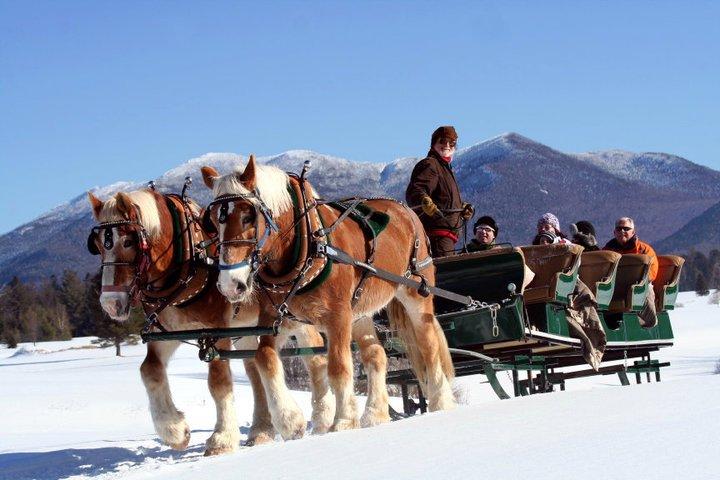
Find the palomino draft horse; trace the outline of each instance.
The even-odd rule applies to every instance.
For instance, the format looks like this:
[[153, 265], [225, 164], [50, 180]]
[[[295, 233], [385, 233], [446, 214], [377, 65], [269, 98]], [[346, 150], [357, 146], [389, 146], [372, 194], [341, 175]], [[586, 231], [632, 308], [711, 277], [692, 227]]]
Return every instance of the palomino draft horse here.
[[[328, 376], [336, 401], [335, 417], [331, 430], [340, 430], [357, 427], [357, 409], [353, 391], [352, 359], [350, 345], [353, 321], [361, 319], [367, 322], [373, 314], [386, 307], [391, 321], [404, 339], [410, 360], [432, 410], [449, 409], [455, 406], [450, 384], [454, 372], [446, 341], [434, 314], [432, 295], [425, 296], [403, 284], [388, 281], [348, 264], [330, 261], [322, 253], [324, 248], [336, 248], [363, 262], [373, 262], [370, 267], [434, 284], [434, 267], [430, 261], [424, 231], [418, 217], [402, 204], [390, 199], [365, 200], [365, 209], [387, 215], [389, 221], [382, 232], [371, 238], [359, 223], [348, 218], [350, 208], [343, 212], [320, 201], [304, 179], [291, 176], [272, 166], [257, 165], [252, 155], [245, 170], [221, 177], [213, 167], [202, 167], [204, 183], [213, 190], [216, 199], [207, 207], [205, 220], [213, 223], [218, 230], [220, 261], [219, 290], [233, 303], [254, 303], [258, 297], [267, 299], [260, 315], [278, 319], [287, 317], [312, 324], [328, 335]], [[256, 359], [264, 385], [276, 384], [278, 372], [268, 367], [262, 340]], [[283, 410], [284, 397], [266, 392], [272, 413]], [[385, 368], [384, 362], [373, 368]]]
[[[233, 308], [216, 287], [217, 271], [201, 261], [205, 252], [195, 246], [209, 239], [195, 220], [200, 213], [196, 204], [176, 195], [163, 195], [149, 189], [127, 193], [119, 193], [104, 202], [88, 192], [94, 216], [99, 223], [88, 237], [88, 250], [102, 257], [102, 283], [100, 301], [103, 308], [112, 319], [122, 322], [128, 318], [131, 305], [140, 303], [148, 316], [157, 315], [155, 328], [170, 330], [256, 326], [259, 306], [249, 305], [241, 311]], [[164, 442], [176, 449], [185, 449], [190, 439], [190, 432], [183, 414], [176, 407], [172, 399], [165, 367], [181, 342], [176, 341], [148, 342], [146, 356], [140, 369], [150, 402], [150, 411], [156, 432]], [[234, 408], [232, 376], [228, 360], [209, 361], [208, 387], [216, 405], [217, 419], [214, 431], [206, 443], [206, 456], [235, 450], [239, 444], [239, 430]], [[313, 421], [317, 432], [327, 431], [332, 421], [332, 396], [327, 385], [326, 358], [318, 355], [304, 358], [313, 384]], [[245, 369], [252, 385], [255, 402], [252, 427], [248, 436], [248, 444], [271, 442], [275, 435], [261, 381], [253, 360], [245, 360]], [[296, 336], [299, 342], [316, 346], [324, 343], [318, 332], [305, 326], [286, 331]], [[222, 339], [217, 343], [220, 348], [231, 349], [231, 339]], [[285, 343], [287, 335], [278, 341]]]

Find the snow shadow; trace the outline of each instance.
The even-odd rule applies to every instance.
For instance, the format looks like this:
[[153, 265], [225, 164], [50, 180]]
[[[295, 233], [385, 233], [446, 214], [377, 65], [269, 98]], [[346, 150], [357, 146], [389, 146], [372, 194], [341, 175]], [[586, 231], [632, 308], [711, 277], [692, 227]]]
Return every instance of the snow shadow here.
[[185, 458], [201, 456], [204, 451], [204, 444], [199, 444], [181, 452], [172, 450], [166, 447], [134, 447], [130, 448], [114, 447], [90, 449], [68, 449], [46, 452], [20, 452], [0, 454], [0, 480], [17, 480], [44, 479], [53, 480], [76, 475], [91, 476], [120, 471], [146, 462], [150, 459], [163, 463], [167, 461], [177, 461]]

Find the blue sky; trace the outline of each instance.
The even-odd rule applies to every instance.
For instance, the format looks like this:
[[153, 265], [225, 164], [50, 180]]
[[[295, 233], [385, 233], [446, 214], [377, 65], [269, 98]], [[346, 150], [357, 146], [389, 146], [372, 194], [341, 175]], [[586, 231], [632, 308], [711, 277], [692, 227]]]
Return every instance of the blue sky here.
[[148, 180], [195, 156], [212, 151], [267, 155], [301, 147], [354, 160], [385, 162], [401, 156], [417, 156], [426, 153], [429, 134], [439, 124], [455, 124], [463, 147], [511, 130], [561, 150], [575, 152], [615, 148], [672, 153], [720, 170], [720, 2], [364, 2], [14, 1], [0, 0], [0, 164], [2, 168], [0, 234], [12, 229], [92, 187], [122, 180]]

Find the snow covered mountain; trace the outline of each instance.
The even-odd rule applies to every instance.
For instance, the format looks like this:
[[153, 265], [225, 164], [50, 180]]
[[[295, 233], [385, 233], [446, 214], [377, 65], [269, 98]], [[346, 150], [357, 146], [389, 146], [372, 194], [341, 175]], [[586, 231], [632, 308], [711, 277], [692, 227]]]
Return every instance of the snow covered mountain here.
[[[605, 152], [574, 154], [563, 153], [515, 133], [506, 133], [459, 151], [453, 164], [465, 200], [475, 204], [477, 213], [494, 215], [501, 227], [500, 240], [524, 245], [532, 238], [537, 217], [548, 211], [557, 213], [565, 229], [570, 222], [584, 219], [594, 222], [601, 242], [609, 239], [614, 219], [625, 214], [636, 218], [641, 238], [653, 242], [667, 237], [720, 200], [720, 172], [696, 164], [676, 156], [654, 153], [638, 154], [616, 150]], [[38, 218], [0, 237], [0, 284], [16, 275], [29, 280], [37, 280], [70, 269], [83, 273], [95, 271], [98, 261], [85, 252], [85, 240], [93, 219], [84, 193]], [[327, 199], [349, 196], [390, 196], [401, 200], [416, 158], [401, 158], [386, 164], [357, 162], [304, 150], [293, 150], [258, 160], [298, 173], [306, 159], [313, 162], [310, 179], [318, 192]], [[224, 173], [245, 164], [246, 158], [232, 153], [209, 153], [188, 161], [155, 179], [158, 190], [179, 192], [185, 177], [190, 175], [195, 181], [190, 193], [200, 204], [210, 201], [210, 193], [201, 182], [199, 172], [200, 166], [211, 165]], [[143, 188], [143, 183], [119, 182], [92, 191], [103, 199], [115, 192]]]

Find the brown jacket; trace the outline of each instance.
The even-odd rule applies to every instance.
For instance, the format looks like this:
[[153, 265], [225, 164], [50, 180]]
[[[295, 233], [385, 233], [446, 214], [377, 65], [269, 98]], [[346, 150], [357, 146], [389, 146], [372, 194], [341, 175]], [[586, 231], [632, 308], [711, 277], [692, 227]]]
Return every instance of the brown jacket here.
[[[421, 205], [423, 196], [428, 195], [441, 211], [463, 208], [459, 189], [450, 164], [441, 158], [434, 150], [430, 150], [427, 157], [416, 164], [413, 170], [409, 184], [406, 190], [406, 201], [412, 208]], [[427, 230], [439, 229], [451, 231], [457, 233], [461, 224], [460, 213], [449, 213], [437, 214], [432, 217], [428, 217], [419, 208], [415, 210]]]

